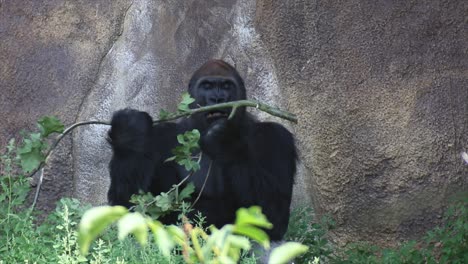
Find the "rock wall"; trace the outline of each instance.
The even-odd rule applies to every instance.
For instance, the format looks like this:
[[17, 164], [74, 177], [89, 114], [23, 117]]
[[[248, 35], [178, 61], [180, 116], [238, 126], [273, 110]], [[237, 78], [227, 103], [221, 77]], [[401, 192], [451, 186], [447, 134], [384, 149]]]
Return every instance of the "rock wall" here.
[[[296, 126], [260, 113], [259, 118], [282, 122], [296, 134], [301, 160], [293, 203], [312, 203], [319, 214], [331, 214], [339, 223], [332, 237], [341, 244], [357, 240], [366, 240], [389, 245], [401, 239], [413, 238], [438, 223], [449, 195], [468, 188], [468, 167], [462, 163], [460, 152], [468, 149], [468, 67], [466, 21], [467, 6], [461, 1], [425, 1], [420, 3], [404, 1], [299, 1], [247, 0], [175, 1], [148, 0], [90, 1], [48, 1], [37, 3], [30, 1], [0, 1], [0, 113], [4, 121], [0, 131], [2, 145], [22, 128], [29, 127], [39, 116], [55, 114], [68, 124], [84, 120], [108, 120], [112, 112], [123, 107], [133, 107], [156, 114], [160, 109], [173, 110], [193, 71], [209, 58], [222, 58], [236, 66], [245, 79], [249, 97], [270, 103], [298, 114], [300, 121]], [[40, 208], [47, 209], [61, 196], [70, 195], [95, 204], [104, 203], [109, 181], [107, 167], [111, 153], [105, 139], [108, 127], [95, 125], [77, 130], [60, 148], [47, 170], [39, 202]]]
[[[91, 90], [98, 75], [101, 62], [119, 34], [125, 11], [129, 1], [76, 1], [72, 0], [16, 1], [0, 1], [0, 114], [2, 121], [0, 128], [0, 144], [3, 148], [10, 138], [17, 136], [22, 129], [35, 129], [35, 123], [43, 115], [57, 115], [66, 125], [75, 122], [84, 100]], [[52, 164], [47, 168], [38, 207], [40, 209], [49, 210], [55, 206], [55, 202], [62, 196], [70, 196], [74, 194], [72, 187], [74, 175], [72, 149], [72, 137], [67, 137], [60, 145], [52, 159]]]
[[461, 1], [257, 1], [256, 25], [273, 59], [278, 79], [290, 107], [302, 120], [296, 128], [304, 163], [311, 174], [306, 180], [316, 209], [320, 214], [332, 213], [337, 221], [336, 240], [342, 243], [359, 239], [387, 244], [402, 239], [417, 237], [439, 221], [447, 198], [458, 191], [468, 190], [468, 166], [462, 162], [460, 153], [468, 148], [468, 107], [467, 4]]

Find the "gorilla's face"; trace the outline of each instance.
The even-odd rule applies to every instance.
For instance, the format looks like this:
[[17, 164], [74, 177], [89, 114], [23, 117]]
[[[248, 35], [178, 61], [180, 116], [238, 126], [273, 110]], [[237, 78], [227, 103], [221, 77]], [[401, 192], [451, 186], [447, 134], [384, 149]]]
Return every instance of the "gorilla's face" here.
[[[200, 78], [196, 83], [194, 89], [196, 95], [195, 99], [197, 100], [194, 102], [200, 106], [208, 106], [233, 101], [239, 99], [238, 90], [239, 85], [234, 78], [227, 77], [221, 76], [205, 76]], [[219, 109], [209, 112], [204, 113], [206, 121], [209, 123], [220, 119], [224, 119], [228, 118], [231, 109], [226, 108], [224, 109]]]
[[[235, 69], [224, 61], [217, 60], [213, 60], [204, 64], [200, 69], [195, 72], [190, 81], [189, 86], [189, 92], [196, 101], [191, 104], [191, 108], [203, 107], [232, 101], [241, 100], [246, 98], [245, 88], [242, 79]], [[210, 127], [218, 122], [226, 121], [231, 111], [230, 107], [202, 113], [193, 116], [198, 128], [203, 130]], [[233, 122], [242, 118], [245, 108], [239, 108], [236, 112]]]

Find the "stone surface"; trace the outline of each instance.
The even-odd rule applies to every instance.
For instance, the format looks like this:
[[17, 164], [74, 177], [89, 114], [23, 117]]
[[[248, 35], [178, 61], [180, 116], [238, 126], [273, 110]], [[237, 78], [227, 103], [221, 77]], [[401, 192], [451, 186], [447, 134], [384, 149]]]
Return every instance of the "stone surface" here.
[[[97, 76], [101, 60], [108, 51], [121, 28], [120, 24], [127, 6], [126, 1], [76, 1], [49, 0], [45, 1], [0, 1], [0, 114], [2, 121], [0, 128], [0, 146], [4, 146], [9, 139], [17, 135], [21, 129], [35, 129], [35, 121], [43, 115], [57, 115], [66, 125], [75, 122], [82, 103], [90, 91]], [[61, 143], [44, 174], [44, 181], [37, 208], [46, 210], [54, 207], [56, 202], [60, 197], [73, 195], [72, 183], [73, 173], [71, 150], [73, 138], [69, 137]]]
[[338, 227], [334, 233], [336, 241], [344, 244], [350, 241], [367, 240], [384, 244], [415, 237], [438, 222], [447, 198], [455, 192], [468, 189], [468, 167], [462, 163], [460, 153], [468, 147], [468, 68], [466, 20], [467, 6], [463, 1], [425, 1], [421, 2], [401, 1], [265, 1], [257, 1], [257, 27], [267, 48], [272, 56], [280, 86], [287, 95], [288, 105], [302, 120], [296, 128], [304, 163], [312, 175], [306, 180], [316, 209], [320, 214], [331, 213], [337, 221]]
[[[236, 66], [246, 81], [248, 96], [296, 113], [301, 121], [296, 125], [253, 111], [260, 119], [280, 121], [295, 133], [302, 160], [295, 189], [294, 204], [312, 202], [318, 214], [331, 214], [339, 223], [332, 239], [341, 244], [358, 240], [367, 240], [382, 244], [391, 244], [402, 239], [418, 237], [422, 232], [438, 223], [448, 197], [455, 192], [468, 189], [468, 166], [462, 163], [460, 152], [468, 149], [468, 69], [466, 19], [467, 7], [464, 1], [332, 1], [215, 0], [207, 1], [123, 1], [31, 1], [0, 1], [0, 114], [5, 122], [0, 129], [0, 141], [2, 145], [22, 128], [29, 127], [39, 116], [55, 114], [67, 123], [88, 120], [108, 120], [112, 112], [123, 107], [131, 107], [147, 111], [156, 116], [160, 109], [173, 110], [193, 71], [210, 58], [222, 58]], [[95, 125], [77, 129], [60, 148], [48, 169], [39, 202], [44, 209], [62, 195], [71, 195], [95, 204], [105, 203], [109, 181], [107, 167], [112, 152], [105, 140], [108, 127]]]

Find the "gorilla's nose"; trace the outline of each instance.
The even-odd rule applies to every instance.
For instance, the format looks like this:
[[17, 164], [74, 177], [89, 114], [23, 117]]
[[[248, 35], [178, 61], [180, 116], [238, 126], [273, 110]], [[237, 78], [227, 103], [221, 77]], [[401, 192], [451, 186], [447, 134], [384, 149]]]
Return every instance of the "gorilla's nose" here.
[[223, 103], [228, 101], [227, 98], [227, 96], [225, 96], [219, 93], [215, 94], [209, 98], [209, 103], [212, 104], [216, 104]]

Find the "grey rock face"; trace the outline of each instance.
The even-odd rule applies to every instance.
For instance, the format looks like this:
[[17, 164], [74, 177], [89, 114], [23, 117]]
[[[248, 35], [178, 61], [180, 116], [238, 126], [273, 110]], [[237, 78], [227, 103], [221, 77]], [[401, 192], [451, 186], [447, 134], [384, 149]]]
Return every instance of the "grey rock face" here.
[[272, 56], [280, 86], [288, 99], [288, 104], [302, 120], [296, 128], [304, 163], [312, 175], [306, 181], [316, 208], [320, 214], [331, 213], [337, 219], [336, 240], [343, 243], [360, 239], [385, 243], [391, 243], [402, 238], [412, 238], [436, 224], [448, 197], [458, 191], [468, 190], [468, 167], [461, 162], [460, 152], [468, 147], [468, 68], [466, 22], [467, 5], [462, 1], [428, 1], [413, 3], [402, 1], [355, 1], [351, 2], [291, 1], [257, 1], [257, 27], [267, 48]]
[[[36, 129], [34, 124], [42, 115], [56, 115], [67, 124], [74, 123], [83, 101], [93, 86], [102, 59], [108, 51], [119, 32], [122, 19], [128, 1], [62, 1], [49, 0], [45, 1], [0, 1], [0, 114], [2, 121], [0, 128], [0, 146], [4, 146], [10, 138], [16, 136], [21, 129]], [[68, 137], [60, 145], [45, 172], [41, 195], [38, 204], [38, 209], [49, 210], [55, 206], [55, 202], [61, 197], [73, 195], [72, 183], [73, 175], [72, 138]]]
[[[313, 202], [318, 214], [330, 214], [339, 222], [333, 238], [340, 243], [363, 239], [384, 244], [415, 237], [436, 224], [449, 196], [468, 187], [468, 166], [462, 163], [460, 152], [468, 149], [468, 72], [466, 22], [466, 6], [463, 1], [428, 1], [417, 3], [402, 1], [357, 1], [346, 3], [327, 1], [144, 1], [49, 1], [38, 3], [19, 1], [0, 1], [0, 111], [3, 121], [0, 132], [0, 144], [43, 115], [56, 114], [68, 124], [86, 120], [109, 120], [113, 111], [127, 106], [147, 111], [156, 117], [160, 109], [173, 110], [193, 71], [208, 59], [221, 58], [236, 66], [246, 82], [248, 96], [296, 113], [300, 120], [297, 126], [255, 111], [260, 119], [281, 122], [295, 133], [302, 160], [297, 180], [294, 204]], [[109, 181], [107, 167], [112, 152], [105, 140], [108, 127], [95, 125], [77, 129], [58, 150], [46, 172], [46, 178], [39, 202], [40, 208], [47, 209], [61, 196], [70, 195], [95, 204], [105, 203]]]

